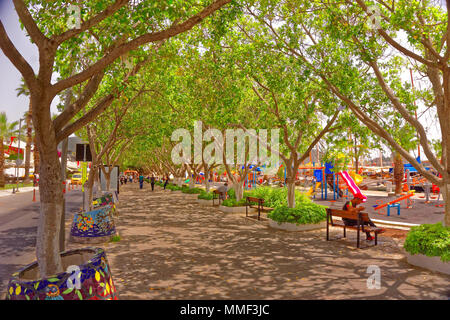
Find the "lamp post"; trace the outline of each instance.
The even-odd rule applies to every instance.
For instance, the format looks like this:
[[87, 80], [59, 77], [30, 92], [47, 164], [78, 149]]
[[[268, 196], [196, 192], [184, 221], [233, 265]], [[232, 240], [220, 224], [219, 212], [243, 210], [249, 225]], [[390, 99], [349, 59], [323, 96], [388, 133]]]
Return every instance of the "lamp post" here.
[[22, 161], [20, 158], [20, 151], [21, 133], [21, 122], [26, 119], [20, 117], [19, 122], [19, 126], [18, 145], [18, 149], [16, 163], [16, 188], [15, 190], [13, 186], [13, 190], [12, 192], [13, 194], [17, 192], [19, 192], [19, 167], [22, 163]]

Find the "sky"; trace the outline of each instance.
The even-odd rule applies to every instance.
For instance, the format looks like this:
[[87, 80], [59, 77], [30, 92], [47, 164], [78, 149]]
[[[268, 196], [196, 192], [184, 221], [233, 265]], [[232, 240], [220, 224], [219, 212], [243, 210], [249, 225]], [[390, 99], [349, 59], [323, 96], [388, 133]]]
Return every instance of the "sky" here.
[[[22, 77], [20, 73], [12, 64], [0, 49], [0, 112], [6, 112], [7, 117], [9, 122], [18, 121], [28, 109], [30, 100], [26, 97], [17, 97], [16, 89], [20, 86]], [[19, 19], [13, 5], [12, 0], [0, 0], [0, 18], [5, 28], [8, 35], [13, 43], [26, 60], [36, 72], [39, 66], [37, 46], [31, 43], [25, 32], [20, 29]], [[57, 113], [56, 105], [60, 102], [57, 97], [52, 105], [51, 109], [53, 113]]]

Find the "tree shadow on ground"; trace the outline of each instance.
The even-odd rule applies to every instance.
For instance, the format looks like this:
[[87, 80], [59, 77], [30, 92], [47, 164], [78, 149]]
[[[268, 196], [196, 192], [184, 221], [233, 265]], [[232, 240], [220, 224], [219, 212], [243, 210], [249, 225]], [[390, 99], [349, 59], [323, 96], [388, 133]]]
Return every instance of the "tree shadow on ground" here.
[[[125, 299], [344, 299], [446, 299], [450, 277], [410, 266], [405, 260], [397, 243], [390, 238], [382, 237], [378, 246], [365, 249], [356, 249], [355, 235], [348, 232], [347, 240], [325, 241], [325, 230], [302, 232], [287, 232], [271, 229], [264, 223], [256, 223], [240, 215], [223, 213], [216, 208], [199, 206], [192, 197], [171, 193], [157, 188], [154, 193], [130, 185], [122, 189], [120, 207], [120, 218], [116, 221], [122, 240], [105, 246], [120, 298]], [[367, 280], [371, 274], [366, 272], [369, 265], [377, 265], [381, 271], [381, 289], [368, 289]], [[332, 238], [342, 234], [341, 229], [333, 229]]]

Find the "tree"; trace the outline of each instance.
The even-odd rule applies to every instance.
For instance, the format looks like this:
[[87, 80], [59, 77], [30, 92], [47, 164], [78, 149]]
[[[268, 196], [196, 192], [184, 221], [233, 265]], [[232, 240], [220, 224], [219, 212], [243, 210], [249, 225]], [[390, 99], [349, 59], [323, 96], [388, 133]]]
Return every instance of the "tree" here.
[[[332, 1], [325, 3], [318, 1], [292, 1], [284, 1], [282, 6], [277, 7], [275, 2], [270, 1], [255, 8], [247, 8], [257, 19], [271, 30], [272, 38], [283, 53], [306, 64], [312, 72], [320, 78], [322, 84], [348, 107], [358, 119], [417, 169], [420, 174], [440, 187], [446, 203], [445, 208], [444, 225], [450, 225], [450, 148], [450, 131], [448, 125], [450, 121], [450, 86], [447, 85], [450, 78], [450, 70], [447, 65], [450, 55], [448, 13], [438, 7], [434, 6], [432, 1], [378, 1], [374, 4], [377, 9], [369, 8], [368, 2], [361, 0], [340, 2]], [[442, 157], [441, 162], [433, 152], [425, 128], [415, 116], [414, 112], [418, 107], [413, 103], [417, 99], [436, 112], [442, 137]], [[401, 137], [395, 136], [400, 127], [404, 129], [403, 139], [416, 132], [425, 155], [440, 177], [427, 170], [402, 144]], [[411, 90], [411, 85], [401, 81], [401, 70], [409, 67], [424, 75], [426, 88], [421, 90]], [[398, 31], [406, 33], [408, 45], [404, 46], [398, 38]], [[274, 16], [287, 23], [274, 25]], [[376, 18], [371, 17], [374, 11], [381, 12]], [[401, 125], [396, 125], [396, 121], [401, 121]], [[447, 9], [450, 4], [447, 0]]]
[[5, 163], [4, 152], [5, 154], [4, 145], [5, 141], [10, 139], [10, 137], [14, 135], [17, 131], [16, 127], [17, 127], [18, 123], [17, 121], [9, 123], [5, 112], [1, 112], [0, 115], [0, 188], [4, 188], [5, 184], [4, 167]]
[[[67, 136], [81, 128], [103, 111], [110, 102], [105, 102], [68, 126], [70, 121], [89, 101], [97, 90], [105, 74], [104, 70], [118, 58], [133, 50], [142, 49], [144, 45], [167, 39], [189, 30], [232, 0], [218, 0], [198, 11], [192, 0], [190, 6], [171, 1], [157, 2], [149, 1], [133, 2], [122, 0], [117, 0], [108, 5], [106, 2], [88, 1], [83, 2], [83, 13], [80, 19], [80, 25], [67, 30], [68, 5], [61, 2], [53, 2], [43, 1], [34, 6], [21, 0], [13, 0], [16, 11], [31, 40], [35, 43], [39, 51], [40, 68], [37, 75], [10, 40], [1, 21], [0, 24], [0, 47], [9, 60], [21, 73], [30, 92], [33, 122], [35, 128], [41, 163], [40, 170], [40, 216], [38, 226], [37, 249], [37, 258], [41, 276], [45, 277], [62, 271], [61, 259], [58, 250], [59, 227], [53, 223], [61, 218], [63, 195], [60, 180], [61, 171], [57, 153], [57, 143]], [[55, 119], [51, 119], [50, 106], [55, 96], [64, 90], [77, 85], [83, 85], [81, 97]], [[81, 52], [87, 59], [78, 59], [77, 74], [67, 74], [67, 66], [65, 58], [69, 55], [77, 57], [81, 49], [89, 51]], [[55, 83], [51, 83], [54, 70], [60, 73], [61, 79]], [[153, 26], [145, 23], [152, 16]], [[82, 65], [86, 61], [92, 61], [87, 65]], [[167, 27], [167, 21], [173, 22]]]

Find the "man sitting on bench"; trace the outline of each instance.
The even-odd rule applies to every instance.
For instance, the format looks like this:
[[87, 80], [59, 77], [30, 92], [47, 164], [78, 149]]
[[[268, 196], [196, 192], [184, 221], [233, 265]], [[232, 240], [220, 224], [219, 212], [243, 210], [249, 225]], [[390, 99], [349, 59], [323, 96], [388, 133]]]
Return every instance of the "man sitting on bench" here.
[[[362, 206], [357, 206], [366, 201], [366, 200], [363, 196], [357, 195], [355, 195], [353, 199], [351, 201], [347, 201], [344, 205], [342, 210], [349, 211], [355, 211], [357, 212], [362, 211], [366, 208]], [[342, 218], [343, 222], [346, 226], [354, 226], [358, 224], [357, 220], [350, 219], [346, 218]], [[363, 225], [369, 225], [373, 227], [377, 227], [376, 226], [369, 218], [369, 221], [365, 221]], [[374, 240], [374, 236], [373, 238], [367, 230], [366, 235], [367, 239], [365, 240], [370, 241]]]
[[221, 201], [226, 200], [227, 193], [228, 189], [228, 185], [226, 182], [224, 185], [217, 188], [217, 191], [221, 193], [220, 194], [219, 196]]

